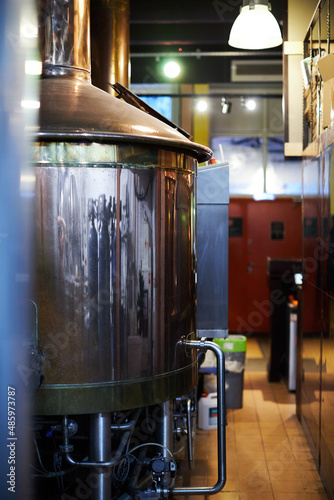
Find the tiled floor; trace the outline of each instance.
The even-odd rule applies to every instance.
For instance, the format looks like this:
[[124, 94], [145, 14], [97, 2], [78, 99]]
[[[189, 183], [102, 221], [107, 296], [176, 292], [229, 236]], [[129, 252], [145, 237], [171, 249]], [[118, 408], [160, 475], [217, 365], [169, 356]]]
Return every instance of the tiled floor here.
[[[288, 392], [285, 382], [268, 383], [266, 370], [252, 371], [257, 365], [248, 361], [262, 358], [264, 354], [261, 344], [254, 339], [248, 339], [246, 369], [244, 378], [243, 409], [227, 410], [227, 482], [222, 492], [212, 497], [230, 500], [325, 500], [327, 497], [315, 465], [301, 426], [295, 414], [295, 395]], [[195, 468], [190, 475], [184, 473], [184, 483], [193, 486], [210, 486], [216, 483], [216, 430], [204, 431], [198, 430], [196, 439]], [[203, 496], [189, 497], [194, 498], [204, 500]]]

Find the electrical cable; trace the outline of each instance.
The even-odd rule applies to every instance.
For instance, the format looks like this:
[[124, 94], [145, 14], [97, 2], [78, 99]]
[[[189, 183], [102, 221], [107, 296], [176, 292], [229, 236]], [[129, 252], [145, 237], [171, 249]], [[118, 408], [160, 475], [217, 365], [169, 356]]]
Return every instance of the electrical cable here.
[[49, 471], [45, 468], [43, 463], [41, 457], [38, 446], [36, 439], [35, 438], [33, 439], [35, 446], [36, 452], [39, 463], [40, 464], [42, 469], [45, 473], [49, 473], [51, 471]]

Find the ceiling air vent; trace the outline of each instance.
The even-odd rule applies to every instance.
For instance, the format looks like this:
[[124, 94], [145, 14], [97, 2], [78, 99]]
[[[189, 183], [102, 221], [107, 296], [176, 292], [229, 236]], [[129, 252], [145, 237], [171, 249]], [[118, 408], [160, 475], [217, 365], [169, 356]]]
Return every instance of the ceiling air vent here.
[[282, 82], [282, 60], [231, 60], [231, 82]]

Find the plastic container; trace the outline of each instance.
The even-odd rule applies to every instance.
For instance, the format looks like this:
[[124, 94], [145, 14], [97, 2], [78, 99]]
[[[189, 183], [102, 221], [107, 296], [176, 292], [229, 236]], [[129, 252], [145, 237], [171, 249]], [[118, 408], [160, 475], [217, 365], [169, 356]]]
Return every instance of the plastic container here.
[[242, 408], [243, 402], [244, 373], [246, 356], [246, 344], [247, 340], [245, 336], [237, 335], [229, 335], [229, 337], [222, 339], [213, 339], [219, 345], [225, 354], [225, 403], [227, 409], [238, 409]]
[[217, 392], [211, 393], [207, 395], [203, 394], [199, 401], [198, 406], [198, 425], [199, 429], [205, 430], [216, 429], [217, 427]]

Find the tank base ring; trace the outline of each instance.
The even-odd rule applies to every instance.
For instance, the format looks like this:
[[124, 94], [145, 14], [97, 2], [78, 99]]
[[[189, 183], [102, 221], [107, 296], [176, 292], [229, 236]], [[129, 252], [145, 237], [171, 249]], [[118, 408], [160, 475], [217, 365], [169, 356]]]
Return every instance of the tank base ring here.
[[50, 385], [45, 384], [39, 388], [35, 402], [34, 413], [40, 415], [88, 414], [92, 413], [118, 411], [148, 406], [166, 401], [188, 393], [197, 383], [197, 361], [191, 365], [181, 369], [151, 377], [131, 380], [117, 381], [107, 383]]

